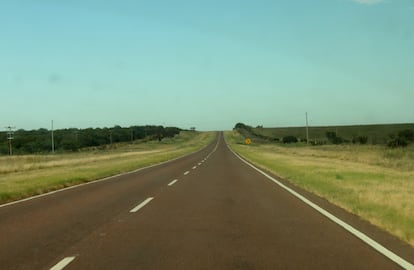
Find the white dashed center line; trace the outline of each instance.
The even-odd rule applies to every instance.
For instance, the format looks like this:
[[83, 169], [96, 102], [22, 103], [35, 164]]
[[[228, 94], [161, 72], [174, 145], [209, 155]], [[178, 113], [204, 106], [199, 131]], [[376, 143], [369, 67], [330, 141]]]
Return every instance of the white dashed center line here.
[[187, 171], [183, 174], [186, 175], [187, 175], [191, 172]]
[[193, 170], [197, 168], [197, 166], [195, 166], [192, 168]]
[[130, 209], [130, 213], [134, 213], [138, 211], [142, 208], [152, 200], [155, 198], [152, 197], [150, 197], [148, 198], [140, 204], [131, 210]]
[[73, 257], [67, 257], [63, 259], [58, 263], [51, 268], [49, 269], [52, 270], [61, 270], [63, 269], [75, 259], [74, 255]]
[[176, 179], [172, 181], [167, 185], [170, 186], [171, 186], [175, 184], [178, 180]]

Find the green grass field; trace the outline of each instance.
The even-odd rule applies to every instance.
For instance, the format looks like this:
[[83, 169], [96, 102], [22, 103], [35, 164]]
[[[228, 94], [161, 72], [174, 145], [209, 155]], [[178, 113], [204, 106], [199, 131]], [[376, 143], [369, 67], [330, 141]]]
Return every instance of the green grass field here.
[[414, 246], [414, 198], [412, 194], [414, 189], [414, 145], [404, 148], [392, 149], [377, 145], [337, 145], [307, 146], [303, 144], [284, 145], [280, 144], [259, 144], [254, 141], [252, 145], [243, 145], [244, 137], [235, 131], [224, 134], [231, 148], [258, 166], [266, 169], [298, 186], [327, 199], [333, 203], [388, 231]]
[[0, 203], [4, 203], [15, 200], [82, 183], [91, 181], [148, 166], [172, 159], [195, 151], [205, 146], [214, 140], [215, 133], [211, 132], [182, 132], [173, 138], [164, 139], [162, 142], [154, 141], [129, 144], [123, 144], [113, 145], [105, 150], [96, 150], [90, 149], [84, 152], [63, 154], [49, 155], [4, 156], [0, 158]]
[[[385, 144], [385, 143], [391, 134], [396, 134], [400, 131], [408, 129], [414, 130], [414, 124], [386, 124], [382, 125], [365, 125], [343, 126], [333, 126], [319, 127], [309, 126], [309, 140], [321, 142], [327, 141], [326, 132], [337, 132], [337, 136], [341, 137], [348, 140], [352, 140], [354, 137], [361, 136], [368, 136], [368, 143], [373, 144]], [[305, 127], [288, 127], [284, 128], [254, 128], [252, 132], [271, 138], [277, 138], [281, 140], [284, 136], [292, 135], [303, 140], [306, 139], [306, 131]]]

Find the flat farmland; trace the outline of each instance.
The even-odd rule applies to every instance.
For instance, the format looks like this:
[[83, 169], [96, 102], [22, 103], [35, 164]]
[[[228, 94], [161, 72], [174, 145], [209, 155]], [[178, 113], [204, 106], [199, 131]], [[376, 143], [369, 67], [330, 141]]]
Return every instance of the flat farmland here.
[[[366, 136], [369, 144], [385, 144], [391, 135], [394, 135], [403, 130], [414, 130], [414, 124], [384, 124], [380, 125], [361, 125], [339, 126], [309, 126], [309, 140], [312, 142], [327, 142], [326, 132], [335, 132], [340, 137], [349, 141], [358, 136]], [[291, 127], [269, 128], [253, 128], [252, 131], [256, 134], [271, 139], [278, 139], [281, 141], [284, 136], [294, 136], [302, 140], [306, 140], [306, 128], [304, 127]]]

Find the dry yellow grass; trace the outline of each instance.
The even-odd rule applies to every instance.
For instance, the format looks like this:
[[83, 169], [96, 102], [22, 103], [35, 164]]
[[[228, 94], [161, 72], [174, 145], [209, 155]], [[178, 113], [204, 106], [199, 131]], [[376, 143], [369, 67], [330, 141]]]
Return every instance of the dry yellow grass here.
[[336, 146], [285, 146], [273, 144], [245, 146], [239, 143], [243, 140], [235, 133], [227, 133], [226, 137], [232, 148], [254, 163], [267, 169], [299, 186], [319, 195], [377, 225], [399, 237], [414, 246], [414, 198], [412, 194], [414, 187], [414, 148], [398, 149], [389, 149], [379, 146], [344, 145]]
[[165, 139], [162, 143], [152, 142], [133, 144], [126, 144], [114, 146], [114, 149], [102, 151], [89, 151], [81, 153], [50, 155], [37, 155], [6, 157], [0, 157], [0, 203], [11, 201], [72, 185], [82, 183], [136, 169], [161, 162], [181, 156], [201, 148], [213, 140], [215, 133], [206, 133], [184, 132], [172, 139]]
[[153, 154], [164, 151], [160, 149], [158, 150], [142, 151], [119, 153], [113, 153], [109, 152], [100, 154], [92, 153], [77, 154], [57, 155], [32, 155], [22, 156], [4, 157], [0, 158], [0, 174], [7, 174], [17, 172], [26, 172], [36, 170], [58, 167], [71, 166], [76, 166], [96, 162], [119, 158], [121, 159], [129, 157], [138, 157], [144, 155]]

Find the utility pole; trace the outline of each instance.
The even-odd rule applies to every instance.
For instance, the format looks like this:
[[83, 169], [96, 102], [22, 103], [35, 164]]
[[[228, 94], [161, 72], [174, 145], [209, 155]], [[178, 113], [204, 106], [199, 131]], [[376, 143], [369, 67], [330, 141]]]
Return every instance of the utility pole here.
[[306, 134], [307, 144], [309, 144], [309, 134], [308, 119], [308, 114], [306, 111]]
[[5, 127], [8, 129], [7, 136], [7, 138], [9, 142], [9, 151], [10, 157], [13, 153], [12, 148], [12, 140], [14, 139], [13, 136], [14, 131], [12, 130], [16, 127], [7, 126], [9, 127]]
[[51, 122], [51, 129], [52, 145], [52, 153], [53, 155], [55, 151], [54, 138], [54, 123], [52, 119]]

